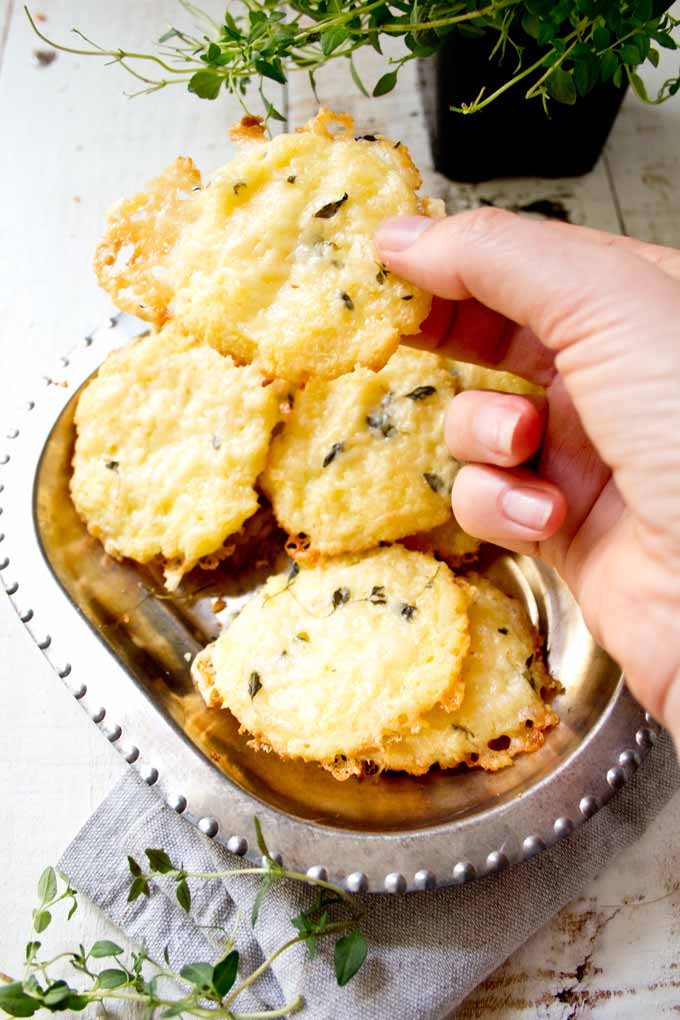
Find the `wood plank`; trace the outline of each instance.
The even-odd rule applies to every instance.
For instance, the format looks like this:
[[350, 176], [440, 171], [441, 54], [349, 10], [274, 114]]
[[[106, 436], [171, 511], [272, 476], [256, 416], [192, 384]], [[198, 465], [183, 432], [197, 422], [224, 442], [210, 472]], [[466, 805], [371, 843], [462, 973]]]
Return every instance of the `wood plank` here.
[[[622, 111], [614, 127], [607, 148], [608, 167], [626, 231], [630, 235], [661, 244], [680, 247], [680, 189], [677, 184], [680, 170], [680, 95], [659, 106], [649, 106], [631, 94], [626, 97]], [[655, 95], [663, 81], [678, 74], [678, 52], [663, 49], [658, 69], [646, 64], [641, 74], [650, 95]], [[676, 17], [680, 17], [680, 2], [671, 8]]]

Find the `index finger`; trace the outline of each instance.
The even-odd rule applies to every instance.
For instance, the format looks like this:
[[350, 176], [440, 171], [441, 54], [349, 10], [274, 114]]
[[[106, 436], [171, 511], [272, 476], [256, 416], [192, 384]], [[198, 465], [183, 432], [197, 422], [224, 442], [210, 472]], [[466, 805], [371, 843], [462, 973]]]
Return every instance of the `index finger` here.
[[491, 369], [511, 372], [543, 387], [549, 386], [556, 373], [553, 354], [529, 329], [520, 326], [472, 298], [457, 302], [434, 297], [430, 315], [423, 323], [419, 334], [404, 339], [410, 345], [462, 361], [475, 363]]
[[639, 293], [661, 313], [676, 300], [673, 280], [648, 260], [629, 250], [595, 243], [575, 232], [558, 233], [546, 224], [528, 220], [500, 209], [486, 207], [435, 222], [407, 220], [405, 235], [399, 219], [385, 221], [375, 237], [382, 259], [392, 270], [439, 297], [457, 301], [474, 300], [528, 331], [522, 338], [539, 337], [555, 354], [590, 337], [594, 332], [602, 336], [620, 333], [621, 323], [639, 318]]

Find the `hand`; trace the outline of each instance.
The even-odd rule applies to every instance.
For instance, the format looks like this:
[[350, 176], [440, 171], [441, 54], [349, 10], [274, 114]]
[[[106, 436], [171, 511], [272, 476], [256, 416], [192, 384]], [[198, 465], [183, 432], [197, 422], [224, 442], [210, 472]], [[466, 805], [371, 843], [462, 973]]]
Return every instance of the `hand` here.
[[496, 208], [484, 208], [436, 222], [416, 216], [385, 221], [376, 238], [381, 259], [391, 270], [436, 295], [431, 314], [412, 343], [450, 356], [519, 374], [546, 387], [546, 401], [473, 390], [456, 396], [447, 412], [445, 434], [451, 452], [466, 463], [457, 476], [452, 495], [453, 510], [463, 528], [477, 536], [544, 559], [561, 573], [577, 599], [594, 638], [619, 662], [637, 699], [680, 740], [680, 252], [568, 225], [527, 220]]

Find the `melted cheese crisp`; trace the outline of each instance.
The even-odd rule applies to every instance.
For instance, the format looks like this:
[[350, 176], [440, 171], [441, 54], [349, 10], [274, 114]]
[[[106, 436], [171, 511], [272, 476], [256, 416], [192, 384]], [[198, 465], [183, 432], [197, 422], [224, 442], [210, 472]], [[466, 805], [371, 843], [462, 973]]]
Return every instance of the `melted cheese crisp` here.
[[[333, 378], [360, 364], [380, 369], [396, 347], [401, 334], [415, 333], [430, 309], [430, 296], [380, 267], [373, 239], [376, 227], [386, 217], [402, 214], [440, 214], [438, 207], [415, 196], [421, 180], [404, 146], [381, 137], [353, 139], [351, 118], [324, 110], [301, 131], [266, 139], [252, 126], [236, 134], [243, 144], [236, 158], [217, 172], [208, 186], [177, 201], [176, 174], [165, 172], [148, 190], [114, 209], [95, 261], [101, 283], [121, 306], [159, 324], [171, 316], [189, 332], [243, 363], [257, 359], [268, 374], [299, 382], [314, 374]], [[162, 198], [167, 185], [173, 200]], [[131, 249], [126, 261], [126, 241]]]
[[463, 698], [461, 667], [468, 646], [467, 595], [446, 566], [427, 556], [395, 546], [356, 557], [344, 557], [314, 568], [271, 578], [215, 643], [207, 647], [194, 661], [193, 676], [207, 704], [230, 709], [258, 747], [274, 749], [279, 755], [320, 762], [342, 777], [361, 768], [343, 760], [373, 753], [392, 735], [419, 730], [423, 714], [437, 704], [453, 710]]
[[404, 539], [404, 545], [408, 548], [438, 555], [453, 568], [472, 562], [476, 559], [482, 542], [467, 533], [462, 529], [452, 514], [446, 522], [428, 531], [417, 533]]
[[183, 574], [204, 558], [218, 553], [227, 537], [235, 533], [259, 505], [254, 484], [264, 465], [271, 431], [280, 417], [281, 384], [267, 385], [256, 367], [239, 367], [209, 347], [197, 345], [168, 327], [159, 333], [133, 342], [110, 356], [81, 395], [76, 412], [77, 435], [70, 492], [77, 510], [111, 556], [131, 558], [144, 563], [160, 555], [164, 560], [168, 588], [174, 588]]
[[292, 537], [296, 557], [309, 559], [363, 549], [444, 523], [451, 517], [450, 492], [459, 464], [449, 453], [442, 438], [445, 407], [456, 391], [456, 382], [436, 355], [401, 347], [378, 374], [362, 368], [333, 381], [314, 379], [296, 394], [293, 410], [280, 434], [274, 440], [262, 482], [279, 521]]
[[464, 698], [458, 711], [449, 714], [439, 706], [424, 716], [419, 733], [396, 738], [371, 759], [381, 768], [423, 774], [435, 765], [447, 768], [463, 763], [494, 771], [511, 764], [514, 756], [524, 751], [535, 751], [545, 743], [544, 731], [558, 723], [558, 716], [542, 699], [540, 691], [554, 689], [556, 685], [545, 669], [537, 636], [520, 604], [481, 577], [470, 576], [472, 599], [469, 609], [470, 649], [463, 666]]

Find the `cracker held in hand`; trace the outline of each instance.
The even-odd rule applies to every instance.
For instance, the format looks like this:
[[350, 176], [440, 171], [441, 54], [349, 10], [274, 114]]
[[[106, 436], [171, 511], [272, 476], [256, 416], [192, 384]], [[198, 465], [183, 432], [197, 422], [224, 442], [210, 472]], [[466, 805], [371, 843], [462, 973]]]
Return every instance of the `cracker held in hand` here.
[[402, 334], [414, 333], [428, 313], [431, 299], [426, 293], [388, 272], [378, 261], [373, 238], [376, 227], [385, 217], [434, 211], [436, 204], [415, 195], [421, 180], [404, 146], [379, 136], [352, 137], [352, 118], [323, 110], [301, 131], [268, 139], [256, 124], [234, 133], [242, 148], [234, 160], [219, 170], [204, 188], [190, 160], [179, 160], [140, 194], [114, 207], [94, 262], [99, 280], [120, 307], [158, 325], [172, 317], [185, 330], [241, 362], [259, 361], [267, 374], [299, 382], [316, 375], [334, 378], [361, 364], [378, 370], [394, 351]]
[[343, 557], [318, 566], [272, 577], [215, 643], [207, 647], [195, 660], [193, 674], [207, 705], [229, 708], [258, 746], [276, 751], [279, 755], [320, 762], [342, 779], [360, 767], [346, 760], [375, 753], [389, 736], [418, 730], [422, 715], [438, 703], [452, 710], [462, 701], [461, 665], [468, 647], [467, 595], [446, 566], [425, 555], [394, 546], [354, 557]]
[[333, 381], [313, 379], [295, 397], [294, 407], [281, 433], [274, 439], [262, 483], [279, 521], [292, 538], [291, 549], [297, 557], [310, 559], [360, 550], [445, 523], [451, 518], [450, 492], [459, 463], [451, 457], [444, 443], [443, 427], [446, 404], [456, 393], [456, 382], [436, 355], [402, 346], [379, 373], [362, 368]]
[[162, 557], [168, 588], [175, 588], [182, 575], [199, 562], [213, 566], [225, 550], [223, 544], [259, 507], [254, 485], [265, 461], [271, 431], [278, 420], [281, 384], [266, 385], [256, 366], [239, 367], [209, 347], [196, 344], [167, 327], [158, 334], [139, 339], [109, 356], [80, 398], [76, 413], [77, 436], [71, 484], [72, 499], [90, 532], [102, 541], [107, 552], [114, 557], [129, 557], [143, 563]]
[[543, 701], [542, 694], [559, 687], [545, 670], [538, 637], [519, 602], [507, 596], [486, 579], [470, 574], [472, 600], [469, 607], [470, 649], [463, 666], [464, 700], [453, 714], [437, 707], [424, 717], [422, 728], [414, 735], [406, 735], [389, 743], [372, 760], [383, 769], [399, 770], [421, 775], [435, 765], [447, 768], [463, 763], [493, 771], [509, 765], [518, 753], [538, 750], [545, 743], [545, 730], [558, 724], [558, 715]]
[[473, 562], [477, 557], [482, 541], [464, 532], [451, 512], [449, 519], [443, 524], [437, 526], [428, 531], [420, 532], [403, 539], [404, 544], [407, 548], [437, 555], [454, 568]]

